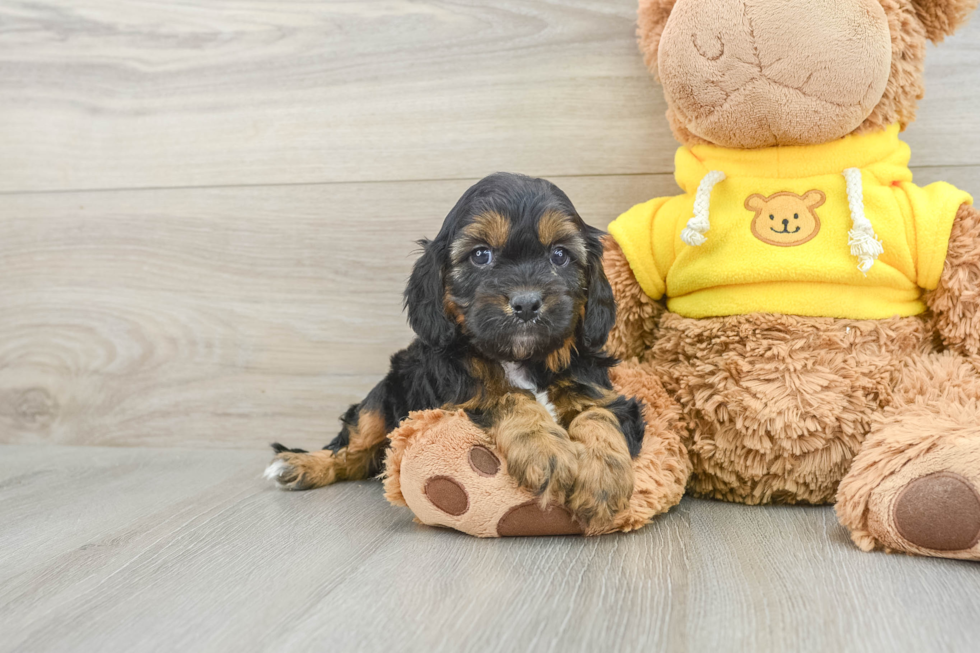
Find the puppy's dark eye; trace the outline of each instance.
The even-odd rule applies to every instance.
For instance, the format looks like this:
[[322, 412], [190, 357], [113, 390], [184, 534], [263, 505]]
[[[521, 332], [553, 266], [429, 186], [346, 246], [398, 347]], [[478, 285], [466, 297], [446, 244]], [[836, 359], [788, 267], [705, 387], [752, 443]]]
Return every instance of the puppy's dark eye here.
[[552, 252], [550, 259], [552, 264], [559, 267], [567, 264], [570, 259], [570, 257], [566, 249], [557, 246]]
[[476, 266], [484, 266], [488, 265], [492, 262], [493, 256], [492, 250], [486, 247], [479, 247], [470, 254], [470, 259]]

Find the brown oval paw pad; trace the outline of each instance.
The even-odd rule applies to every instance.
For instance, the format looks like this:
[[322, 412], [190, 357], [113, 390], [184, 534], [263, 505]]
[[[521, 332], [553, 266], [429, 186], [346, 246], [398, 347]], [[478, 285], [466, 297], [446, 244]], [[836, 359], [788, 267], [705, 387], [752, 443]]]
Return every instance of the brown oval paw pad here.
[[497, 532], [500, 537], [519, 536], [537, 536], [582, 534], [582, 529], [573, 519], [570, 512], [563, 507], [555, 505], [549, 506], [546, 510], [542, 510], [536, 499], [514, 507], [507, 511], [497, 524]]
[[431, 503], [444, 512], [454, 516], [463, 515], [469, 508], [468, 495], [460, 483], [447, 476], [436, 476], [428, 479], [425, 484], [424, 493]]
[[492, 477], [496, 475], [500, 468], [500, 462], [496, 455], [485, 447], [478, 445], [472, 448], [467, 456], [471, 467], [477, 474], [487, 477]]
[[940, 551], [957, 551], [972, 548], [980, 538], [980, 497], [970, 482], [960, 475], [949, 472], [940, 472], [916, 479], [907, 484], [896, 499], [893, 511], [894, 523], [900, 535], [909, 542], [922, 548]]

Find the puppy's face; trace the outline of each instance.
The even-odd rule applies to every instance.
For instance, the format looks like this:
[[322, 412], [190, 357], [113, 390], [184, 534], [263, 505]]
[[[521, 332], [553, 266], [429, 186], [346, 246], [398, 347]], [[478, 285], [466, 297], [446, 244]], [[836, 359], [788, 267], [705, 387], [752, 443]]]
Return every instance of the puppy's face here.
[[[611, 291], [602, 271], [600, 233], [583, 222], [566, 196], [551, 183], [518, 175], [496, 174], [481, 181], [464, 194], [417, 265], [406, 294], [411, 324], [422, 339], [440, 345], [462, 337], [486, 356], [504, 361], [545, 360], [554, 352], [601, 347], [615, 318]], [[436, 303], [431, 295], [438, 288], [439, 316], [425, 315]], [[437, 269], [438, 286], [430, 280]]]
[[464, 218], [462, 227], [451, 244], [446, 287], [447, 309], [476, 348], [494, 359], [517, 361], [543, 357], [560, 348], [573, 336], [587, 296], [586, 280], [587, 262], [586, 234], [580, 219], [544, 202], [537, 202], [525, 207], [496, 207]]

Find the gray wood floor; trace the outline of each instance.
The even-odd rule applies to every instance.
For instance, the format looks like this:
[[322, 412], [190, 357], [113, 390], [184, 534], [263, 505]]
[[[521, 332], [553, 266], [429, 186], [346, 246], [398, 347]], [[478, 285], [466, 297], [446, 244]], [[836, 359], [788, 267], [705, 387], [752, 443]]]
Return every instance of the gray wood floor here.
[[602, 537], [482, 540], [414, 524], [408, 512], [385, 504], [379, 483], [363, 481], [295, 495], [274, 490], [257, 478], [267, 454], [247, 451], [7, 445], [0, 454], [0, 651], [611, 651], [975, 651], [980, 632], [980, 565], [965, 562], [861, 553], [852, 546], [829, 508], [752, 508], [688, 499], [657, 523], [633, 534]]
[[[475, 179], [500, 169], [549, 177], [566, 190], [587, 221], [601, 227], [635, 203], [673, 191], [673, 150], [661, 92], [644, 68], [634, 41], [636, 0], [29, 0], [0, 1], [0, 651], [595, 651], [977, 651], [980, 638], [980, 564], [859, 553], [829, 508], [757, 508], [689, 500], [636, 535], [485, 542], [416, 525], [405, 510], [387, 506], [376, 483], [347, 484], [301, 495], [276, 492], [259, 479], [270, 439], [319, 448], [336, 432], [338, 414], [383, 375], [389, 354], [408, 342], [400, 298], [418, 237], [433, 236], [456, 198]], [[906, 134], [918, 183], [947, 180], [980, 195], [980, 19], [930, 52], [919, 118]]]

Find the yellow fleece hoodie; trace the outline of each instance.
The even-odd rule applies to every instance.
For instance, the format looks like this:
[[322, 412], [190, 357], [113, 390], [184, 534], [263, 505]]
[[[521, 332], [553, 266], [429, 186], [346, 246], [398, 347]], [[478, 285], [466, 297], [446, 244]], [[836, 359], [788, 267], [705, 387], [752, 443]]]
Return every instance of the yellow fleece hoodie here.
[[898, 125], [885, 131], [814, 146], [779, 147], [756, 150], [736, 150], [704, 145], [679, 148], [675, 158], [676, 180], [684, 195], [660, 198], [635, 206], [609, 225], [609, 231], [623, 250], [642, 289], [655, 300], [666, 296], [670, 311], [694, 318], [763, 312], [870, 320], [923, 313], [922, 291], [936, 288], [944, 265], [952, 224], [959, 207], [973, 198], [943, 181], [921, 188], [912, 183], [909, 147], [898, 138]]

